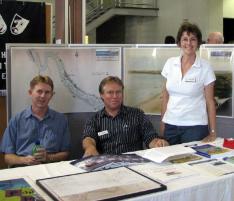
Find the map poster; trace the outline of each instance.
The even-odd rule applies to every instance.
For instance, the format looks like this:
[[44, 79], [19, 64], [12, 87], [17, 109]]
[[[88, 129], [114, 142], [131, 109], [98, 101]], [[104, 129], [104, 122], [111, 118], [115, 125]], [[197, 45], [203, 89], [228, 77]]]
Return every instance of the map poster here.
[[103, 107], [103, 103], [99, 96], [98, 87], [101, 80], [105, 77], [111, 75], [117, 76], [121, 78], [121, 52], [120, 48], [86, 47], [87, 48], [77, 47], [72, 48], [64, 47], [11, 47], [11, 60], [9, 72], [9, 88], [10, 112], [9, 116], [13, 116], [32, 103], [28, 94], [29, 84], [32, 78], [37, 75], [49, 75], [52, 79], [54, 83], [54, 89], [55, 93], [49, 105], [54, 109], [60, 112], [65, 113], [90, 112], [94, 112], [99, 110]]

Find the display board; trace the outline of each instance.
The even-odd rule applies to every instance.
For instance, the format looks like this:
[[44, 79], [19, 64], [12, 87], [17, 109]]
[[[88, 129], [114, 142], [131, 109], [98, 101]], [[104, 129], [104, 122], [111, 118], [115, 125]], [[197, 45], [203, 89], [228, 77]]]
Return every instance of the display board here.
[[[35, 75], [42, 74], [49, 75], [54, 80], [55, 88], [55, 95], [50, 104], [51, 107], [63, 113], [94, 112], [103, 107], [103, 103], [99, 96], [98, 89], [98, 85], [103, 78], [109, 75], [114, 75], [123, 79], [125, 87], [124, 94], [124, 104], [140, 108], [147, 114], [160, 115], [161, 96], [160, 96], [163, 84], [163, 79], [161, 72], [165, 63], [168, 58], [180, 55], [180, 49], [175, 45], [90, 45], [42, 45], [10, 44], [7, 49], [8, 103], [8, 119], [29, 105], [31, 101], [28, 95], [29, 82]], [[197, 54], [210, 62], [215, 72], [217, 79], [215, 83], [215, 96], [217, 111], [217, 116], [226, 117], [233, 117], [233, 89], [232, 85], [233, 81], [233, 56], [234, 46], [226, 45], [202, 45], [198, 51]]]
[[163, 83], [163, 78], [161, 72], [165, 63], [167, 59], [171, 57], [180, 55], [180, 50], [177, 46], [173, 45], [167, 46], [169, 45], [164, 46], [160, 45], [156, 46], [152, 47], [125, 48], [123, 51], [124, 55], [124, 72], [125, 94], [125, 104], [140, 108], [147, 113], [156, 114], [160, 114], [160, 110], [161, 100], [160, 96], [161, 94]]
[[[161, 72], [165, 63], [168, 58], [178, 56], [180, 55], [180, 48], [174, 45], [155, 45], [153, 46], [145, 46], [130, 48], [124, 48], [123, 51], [124, 70], [125, 94], [125, 104], [140, 108], [148, 114], [160, 114], [161, 98], [161, 94], [163, 83], [163, 77], [161, 76]], [[208, 60], [214, 70], [216, 76], [215, 89], [216, 112], [218, 117], [233, 117], [233, 89], [232, 85], [233, 81], [233, 71], [234, 61], [233, 56], [234, 46], [230, 45], [202, 45], [197, 53], [202, 58]]]
[[210, 63], [214, 70], [216, 77], [215, 88], [215, 92], [214, 97], [215, 95], [216, 106], [217, 116], [229, 117], [233, 117], [233, 81], [234, 59], [233, 57], [234, 53], [234, 46], [232, 45], [217, 46], [211, 45], [203, 45], [200, 49], [200, 54], [202, 58], [206, 59]]
[[85, 47], [78, 47], [74, 48], [66, 47], [12, 47], [10, 50], [10, 56], [12, 59], [10, 60], [9, 77], [9, 83], [8, 90], [10, 101], [9, 115], [12, 116], [21, 111], [31, 103], [30, 97], [28, 95], [29, 84], [31, 79], [38, 74], [49, 75], [54, 82], [55, 90], [55, 94], [50, 103], [51, 107], [63, 113], [92, 112], [99, 110], [104, 106], [99, 96], [98, 85], [103, 78], [109, 75], [113, 75], [121, 77], [121, 48]]

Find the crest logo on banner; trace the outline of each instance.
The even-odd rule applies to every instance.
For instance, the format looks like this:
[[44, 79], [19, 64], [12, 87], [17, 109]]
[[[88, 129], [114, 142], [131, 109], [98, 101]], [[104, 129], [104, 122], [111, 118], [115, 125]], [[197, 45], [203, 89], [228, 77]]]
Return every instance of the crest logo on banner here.
[[0, 96], [6, 96], [6, 58], [5, 43], [45, 43], [46, 38], [45, 25], [45, 3], [37, 2], [30, 2], [10, 1], [3, 1], [0, 5]]
[[7, 26], [1, 15], [0, 16], [0, 33], [1, 35], [5, 33], [7, 29]]
[[22, 33], [26, 28], [29, 22], [29, 20], [25, 19], [19, 15], [17, 14], [16, 13], [11, 23], [10, 29], [12, 34], [14, 35], [18, 35]]
[[[22, 33], [26, 28], [29, 22], [29, 20], [25, 19], [16, 13], [14, 16], [10, 26], [11, 33], [14, 35], [18, 35]], [[7, 28], [7, 26], [4, 20], [1, 15], [0, 13], [0, 34], [4, 34], [6, 32]]]

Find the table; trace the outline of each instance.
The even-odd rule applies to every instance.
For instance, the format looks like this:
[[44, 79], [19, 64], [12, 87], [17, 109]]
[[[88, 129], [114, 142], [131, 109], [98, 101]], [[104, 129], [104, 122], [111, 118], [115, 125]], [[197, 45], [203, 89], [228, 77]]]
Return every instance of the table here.
[[[184, 178], [167, 183], [168, 190], [159, 192], [136, 197], [127, 200], [146, 201], [210, 201], [234, 201], [234, 174], [225, 175], [220, 177], [214, 176], [209, 175], [204, 173], [191, 177]], [[30, 183], [46, 200], [51, 201], [52, 199], [43, 191], [37, 186], [35, 181], [39, 179], [77, 173], [85, 172], [84, 171], [74, 166], [70, 165], [70, 161], [63, 161], [61, 162], [24, 167], [13, 168], [11, 169], [6, 169], [0, 170], [0, 180], [11, 179], [15, 178], [24, 177], [30, 178]], [[221, 144], [223, 140], [219, 139], [214, 142], [214, 144]]]

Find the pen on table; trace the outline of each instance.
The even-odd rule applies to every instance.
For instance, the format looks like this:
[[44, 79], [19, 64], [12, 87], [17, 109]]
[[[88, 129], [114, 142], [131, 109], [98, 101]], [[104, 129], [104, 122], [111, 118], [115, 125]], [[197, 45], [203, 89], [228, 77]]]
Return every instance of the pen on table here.
[[199, 145], [197, 144], [188, 144], [190, 145], [185, 145], [185, 147], [193, 147]]
[[211, 155], [207, 153], [200, 151], [196, 150], [196, 154], [209, 158], [211, 158]]

